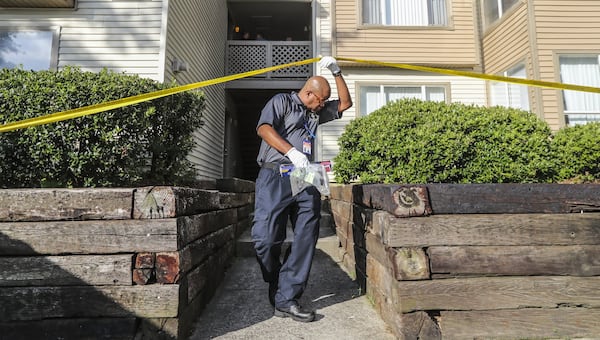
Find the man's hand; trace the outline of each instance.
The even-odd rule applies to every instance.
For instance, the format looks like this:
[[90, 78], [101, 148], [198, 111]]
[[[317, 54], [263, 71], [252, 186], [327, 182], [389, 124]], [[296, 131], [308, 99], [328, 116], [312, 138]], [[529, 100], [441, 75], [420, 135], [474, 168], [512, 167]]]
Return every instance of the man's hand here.
[[328, 68], [334, 76], [341, 74], [341, 70], [337, 63], [336, 59], [330, 56], [325, 56], [324, 58], [323, 56], [319, 62], [319, 66], [322, 68]]
[[305, 154], [304, 154], [296, 149], [296, 148], [293, 147], [284, 155], [290, 159], [296, 168], [307, 167], [309, 166], [309, 161]]

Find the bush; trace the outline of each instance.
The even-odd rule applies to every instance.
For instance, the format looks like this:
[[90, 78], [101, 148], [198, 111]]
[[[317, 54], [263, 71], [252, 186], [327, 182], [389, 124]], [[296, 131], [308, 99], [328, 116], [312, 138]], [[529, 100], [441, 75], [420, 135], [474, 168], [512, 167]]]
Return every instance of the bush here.
[[349, 124], [339, 140], [340, 152], [334, 160], [336, 181], [344, 183], [360, 178], [362, 183], [461, 183], [544, 182], [552, 181], [555, 175], [556, 162], [551, 154], [551, 132], [547, 124], [531, 113], [519, 110], [500, 107], [487, 108], [456, 103], [450, 104], [412, 99], [406, 99], [390, 103], [367, 116], [356, 119]]
[[[193, 145], [192, 134], [201, 124], [201, 112], [204, 107], [204, 95], [187, 92], [173, 95], [158, 99], [75, 119], [8, 132], [0, 133], [0, 188], [52, 186], [65, 187], [128, 186], [143, 184], [175, 184], [179, 181], [187, 181], [194, 173], [186, 157]], [[120, 74], [105, 70], [98, 73], [83, 72], [77, 68], [68, 67], [60, 71], [25, 71], [21, 69], [0, 69], [0, 123], [7, 123], [164, 89], [172, 86], [136, 76]]]
[[579, 125], [563, 128], [556, 133], [553, 142], [553, 146], [559, 163], [558, 180], [573, 180], [583, 182], [593, 181], [600, 178], [600, 122], [595, 122], [584, 125]]

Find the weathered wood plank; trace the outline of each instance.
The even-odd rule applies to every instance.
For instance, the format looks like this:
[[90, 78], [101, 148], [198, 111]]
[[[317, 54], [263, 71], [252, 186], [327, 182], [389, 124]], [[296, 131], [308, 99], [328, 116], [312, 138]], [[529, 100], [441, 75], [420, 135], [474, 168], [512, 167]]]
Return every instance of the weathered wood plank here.
[[215, 190], [208, 190], [179, 187], [154, 186], [138, 188], [134, 191], [133, 214], [133, 219], [151, 219], [176, 217], [193, 215], [212, 210], [218, 210], [220, 206], [219, 203], [219, 192]]
[[360, 185], [348, 184], [350, 185], [343, 185], [334, 183], [330, 183], [330, 199], [334, 200], [338, 200], [350, 203], [354, 202], [353, 201], [353, 191], [355, 187], [360, 187]]
[[397, 297], [394, 287], [395, 281], [391, 274], [385, 267], [369, 254], [367, 257], [367, 295], [371, 297], [376, 309], [382, 318], [392, 329], [396, 336], [400, 339], [430, 339], [432, 340], [441, 339], [440, 329], [430, 316], [425, 312], [416, 312], [408, 314], [403, 314], [399, 313], [400, 302]]
[[600, 245], [579, 245], [575, 246], [484, 246], [434, 247], [427, 248], [431, 264], [431, 272], [454, 275], [472, 274], [505, 275], [559, 275], [592, 276], [600, 275]]
[[178, 307], [179, 285], [161, 285], [132, 286], [104, 286], [34, 287], [6, 287], [0, 288], [0, 315], [0, 320], [6, 321], [19, 320], [37, 320], [53, 318], [121, 317], [137, 316], [142, 317], [177, 317]]
[[162, 252], [156, 254], [156, 264], [155, 268], [156, 282], [160, 284], [172, 284], [178, 282], [180, 275], [180, 257], [178, 252]]
[[216, 179], [216, 189], [223, 192], [242, 193], [251, 193], [255, 191], [255, 184], [253, 181], [245, 180], [237, 178], [226, 178], [222, 179]]
[[219, 209], [224, 209], [235, 208], [255, 203], [254, 202], [254, 193], [239, 193], [219, 192], [219, 202], [220, 206]]
[[431, 206], [434, 214], [494, 214], [507, 213], [511, 214], [520, 213], [563, 213], [595, 211], [600, 211], [600, 184], [551, 184], [535, 183], [529, 184], [501, 183], [499, 184], [427, 184]]
[[35, 221], [68, 220], [109, 219], [130, 219], [132, 214], [133, 188], [96, 188], [74, 189], [58, 188], [56, 189], [0, 189], [0, 221]]
[[133, 316], [124, 318], [65, 319], [61, 319], [18, 322], [0, 322], [0, 329], [2, 332], [0, 339], [5, 340], [59, 339], [64, 340], [130, 340], [135, 338], [136, 330], [136, 320]]
[[441, 327], [444, 340], [481, 339], [485, 338], [504, 339], [524, 339], [528, 338], [545, 339], [570, 339], [574, 338], [597, 339], [600, 332], [600, 309], [573, 308], [543, 309], [527, 308], [526, 309], [510, 310], [482, 311], [473, 312], [467, 311], [441, 311]]
[[180, 252], [180, 268], [181, 272], [186, 272], [188, 271], [203, 261], [229, 241], [234, 239], [235, 225], [231, 225], [214, 232], [184, 247]]
[[152, 268], [134, 268], [132, 271], [132, 279], [135, 284], [140, 285], [145, 285], [151, 283], [153, 280], [154, 269]]
[[363, 185], [354, 189], [354, 203], [362, 205], [369, 208], [386, 211], [398, 217], [425, 216], [430, 215], [432, 211], [430, 206], [427, 188], [423, 185], [407, 185], [385, 184], [372, 184], [368, 185]]
[[400, 281], [395, 283], [392, 296], [396, 297], [402, 313], [431, 310], [489, 310], [512, 309], [531, 307], [538, 308], [556, 308], [562, 306], [584, 306], [588, 308], [600, 308], [600, 277], [532, 276], [530, 277], [484, 277], [423, 281]]
[[373, 214], [372, 232], [380, 237], [384, 244], [394, 247], [405, 247], [445, 245], [575, 245], [600, 244], [600, 214], [593, 213], [581, 214], [504, 214], [500, 216], [492, 214], [435, 215], [419, 218], [398, 218], [386, 212], [378, 211]]
[[38, 286], [51, 285], [55, 286], [72, 285], [132, 285], [132, 279], [131, 269], [132, 263], [132, 254], [122, 254], [120, 255], [82, 255], [60, 256], [18, 257], [0, 257], [0, 286]]
[[226, 210], [213, 211], [205, 213], [190, 216], [186, 216], [177, 218], [179, 238], [179, 246], [180, 248], [198, 239], [215, 231], [223, 228], [229, 225], [234, 224], [238, 221], [237, 209], [228, 209]]
[[334, 222], [336, 229], [340, 232], [347, 238], [352, 237], [351, 231], [353, 222], [352, 221], [352, 215], [351, 208], [352, 210], [352, 205], [348, 203], [340, 201], [335, 201], [337, 202], [332, 202], [332, 213]]
[[41, 223], [37, 222], [14, 222], [0, 223], [0, 255], [65, 254], [63, 253], [78, 254], [128, 253], [143, 252], [174, 251], [178, 249], [177, 244], [177, 227], [176, 218], [151, 221], [125, 220], [97, 221], [58, 221]]
[[212, 280], [216, 280], [220, 282], [224, 275], [226, 265], [232, 257], [233, 252], [232, 248], [234, 244], [230, 242], [219, 249], [211, 256], [198, 266], [191, 270], [187, 275], [187, 299], [186, 304], [189, 304], [201, 293], [199, 292], [209, 286]]
[[422, 280], [430, 278], [429, 259], [422, 248], [394, 248], [388, 247], [387, 250], [388, 257], [390, 258], [391, 268], [393, 275], [396, 280]]
[[141, 253], [135, 254], [135, 257], [134, 268], [141, 269], [153, 269], [155, 266], [155, 253], [147, 252], [143, 252]]

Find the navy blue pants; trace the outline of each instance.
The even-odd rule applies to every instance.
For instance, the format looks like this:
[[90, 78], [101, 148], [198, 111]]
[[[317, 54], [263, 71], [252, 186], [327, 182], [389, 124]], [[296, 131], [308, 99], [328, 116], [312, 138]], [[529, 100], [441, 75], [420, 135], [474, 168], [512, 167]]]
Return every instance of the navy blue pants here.
[[[287, 307], [297, 302], [304, 291], [308, 280], [319, 232], [319, 225], [321, 205], [321, 196], [318, 190], [313, 186], [307, 188], [293, 197], [289, 177], [280, 175], [278, 170], [261, 168], [256, 181], [254, 221], [251, 232], [257, 257], [265, 282], [278, 282], [278, 288], [275, 298], [275, 306], [280, 308]], [[288, 252], [282, 262], [281, 255], [281, 248], [286, 236], [286, 229], [288, 218], [291, 222], [294, 236]]]

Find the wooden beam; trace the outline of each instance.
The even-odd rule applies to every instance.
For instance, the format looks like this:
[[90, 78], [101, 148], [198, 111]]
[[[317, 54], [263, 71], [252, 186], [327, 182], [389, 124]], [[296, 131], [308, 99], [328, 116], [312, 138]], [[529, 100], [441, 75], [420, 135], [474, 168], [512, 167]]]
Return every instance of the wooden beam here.
[[471, 246], [449, 247], [429, 247], [428, 251], [432, 273], [436, 274], [461, 275], [564, 275], [583, 276], [595, 276], [600, 275], [600, 245], [578, 245], [576, 246]]
[[1, 339], [20, 340], [45, 339], [100, 339], [123, 340], [130, 340], [135, 338], [137, 322], [135, 317], [125, 317], [123, 318], [91, 318], [61, 319], [41, 320], [18, 322], [0, 322], [0, 329], [2, 330]]
[[153, 318], [160, 317], [176, 317], [178, 309], [179, 285], [160, 285], [156, 284], [143, 286], [98, 286], [40, 287], [6, 287], [0, 288], [0, 315], [0, 319], [5, 322], [14, 321], [37, 320], [55, 318], [121, 317], [128, 317], [132, 316]]
[[123, 188], [98, 188], [70, 189], [62, 188], [60, 189], [0, 189], [0, 221], [40, 221], [106, 219], [131, 219], [132, 213], [133, 189]]
[[133, 210], [133, 219], [145, 219], [168, 218], [193, 215], [213, 210], [217, 210], [220, 208], [219, 197], [219, 192], [215, 190], [208, 190], [180, 187], [155, 186], [149, 187], [137, 188], [134, 193]]
[[587, 310], [600, 307], [600, 277], [535, 276], [529, 277], [483, 277], [422, 281], [400, 281], [395, 284], [394, 291], [390, 296], [396, 296], [402, 313], [417, 311], [462, 310], [493, 310], [527, 308], [556, 308], [562, 306], [585, 306]]
[[124, 220], [96, 221], [57, 221], [40, 223], [36, 222], [15, 222], [0, 223], [0, 255], [65, 254], [90, 254], [123, 253], [169, 251], [174, 251], [178, 249], [177, 240], [177, 227], [176, 218], [150, 221]]
[[499, 184], [427, 184], [431, 206], [434, 214], [489, 214], [542, 213], [575, 213], [600, 211], [600, 184], [555, 184], [533, 183], [529, 184], [519, 183], [501, 183]]
[[380, 237], [384, 244], [393, 247], [423, 247], [441, 245], [586, 245], [597, 244], [600, 239], [600, 214], [504, 214], [500, 216], [492, 214], [433, 215], [428, 217], [414, 218], [398, 218], [388, 213], [381, 211], [373, 213], [372, 232]]
[[441, 325], [442, 335], [444, 340], [480, 339], [484, 338], [521, 339], [539, 338], [550, 339], [570, 339], [577, 338], [596, 339], [600, 333], [600, 309], [574, 308], [561, 308], [547, 309], [526, 308], [514, 310], [477, 311], [441, 311]]
[[12, 257], [0, 257], [0, 286], [40, 286], [51, 285], [55, 286], [72, 285], [132, 285], [132, 279], [131, 269], [132, 263], [132, 254], [123, 254], [121, 255], [82, 255], [60, 256]]

